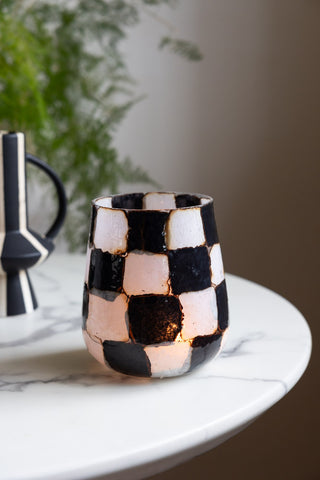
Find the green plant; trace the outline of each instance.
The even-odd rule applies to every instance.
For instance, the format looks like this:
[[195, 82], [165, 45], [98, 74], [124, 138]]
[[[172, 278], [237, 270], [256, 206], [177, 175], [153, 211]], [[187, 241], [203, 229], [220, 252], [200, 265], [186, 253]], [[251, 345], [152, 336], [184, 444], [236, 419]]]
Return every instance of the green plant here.
[[[66, 186], [71, 210], [66, 226], [66, 232], [71, 250], [84, 246], [87, 233], [88, 206], [91, 199], [102, 191], [116, 192], [119, 182], [139, 182], [154, 183], [142, 169], [133, 165], [129, 157], [121, 161], [112, 143], [116, 129], [128, 111], [139, 99], [135, 94], [133, 82], [118, 45], [126, 36], [128, 29], [138, 24], [142, 10], [161, 19], [155, 12], [161, 4], [171, 4], [170, 0], [144, 0], [138, 1], [108, 0], [76, 0], [72, 2], [62, 2], [22, 0], [18, 1], [0, 0], [0, 124], [2, 129], [26, 131], [29, 151], [44, 158], [56, 169]], [[190, 60], [199, 60], [201, 55], [197, 47], [189, 42], [166, 35], [160, 40], [159, 47], [166, 48]]]

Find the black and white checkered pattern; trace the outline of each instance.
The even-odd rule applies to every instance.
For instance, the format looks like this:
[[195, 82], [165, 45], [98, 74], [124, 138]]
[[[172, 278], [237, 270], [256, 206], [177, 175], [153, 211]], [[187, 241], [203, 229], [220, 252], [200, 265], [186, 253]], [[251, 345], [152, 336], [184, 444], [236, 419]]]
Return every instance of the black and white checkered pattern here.
[[101, 198], [93, 202], [90, 233], [89, 238], [83, 308], [84, 334], [89, 351], [101, 362], [122, 373], [143, 376], [173, 376], [187, 372], [204, 361], [214, 357], [219, 351], [223, 336], [228, 326], [228, 302], [220, 246], [215, 223], [212, 198], [206, 196], [160, 192], [119, 195]]

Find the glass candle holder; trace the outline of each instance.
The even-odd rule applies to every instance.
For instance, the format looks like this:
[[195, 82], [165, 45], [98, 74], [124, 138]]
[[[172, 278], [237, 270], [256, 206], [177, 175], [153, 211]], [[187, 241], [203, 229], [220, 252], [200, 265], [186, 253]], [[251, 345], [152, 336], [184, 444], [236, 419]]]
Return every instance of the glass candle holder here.
[[169, 377], [184, 374], [216, 356], [220, 351], [223, 338], [228, 326], [228, 307], [226, 286], [220, 246], [215, 222], [212, 198], [204, 195], [182, 193], [153, 192], [116, 195], [97, 198], [92, 203], [91, 224], [89, 237], [83, 303], [83, 334], [89, 352], [102, 364], [124, 374], [147, 377]]

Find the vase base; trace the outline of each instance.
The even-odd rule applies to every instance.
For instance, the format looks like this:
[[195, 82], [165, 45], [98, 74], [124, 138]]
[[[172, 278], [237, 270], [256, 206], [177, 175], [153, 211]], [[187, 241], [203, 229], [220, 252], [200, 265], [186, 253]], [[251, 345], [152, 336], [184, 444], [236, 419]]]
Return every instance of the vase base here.
[[34, 310], [38, 307], [37, 301], [33, 289], [28, 273], [24, 270], [20, 270], [19, 272], [11, 273], [5, 273], [0, 275], [0, 317], [18, 315], [32, 312]]

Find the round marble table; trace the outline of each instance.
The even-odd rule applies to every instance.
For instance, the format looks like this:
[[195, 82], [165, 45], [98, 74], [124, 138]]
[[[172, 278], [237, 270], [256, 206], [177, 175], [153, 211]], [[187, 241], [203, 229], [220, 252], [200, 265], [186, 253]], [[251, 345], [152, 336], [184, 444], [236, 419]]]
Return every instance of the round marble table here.
[[241, 430], [285, 395], [299, 379], [307, 366], [311, 350], [311, 336], [308, 326], [301, 314], [283, 298], [261, 286], [232, 275], [227, 275], [231, 323], [230, 331], [223, 353], [215, 360], [186, 376], [162, 380], [112, 376], [87, 353], [82, 339], [80, 314], [85, 261], [83, 255], [66, 256], [54, 254], [47, 262], [32, 271], [33, 281], [41, 307], [32, 314], [0, 319], [0, 480], [69, 480], [93, 478], [101, 476], [106, 479], [141, 479], [167, 469], [214, 447]]

